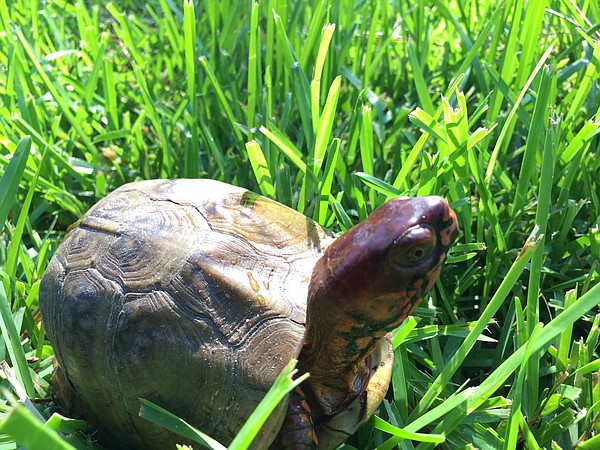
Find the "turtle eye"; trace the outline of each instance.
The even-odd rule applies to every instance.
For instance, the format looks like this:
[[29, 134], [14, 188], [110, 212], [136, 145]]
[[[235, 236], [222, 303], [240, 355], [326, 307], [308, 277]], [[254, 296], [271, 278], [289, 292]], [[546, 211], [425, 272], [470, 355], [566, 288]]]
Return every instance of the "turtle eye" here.
[[390, 258], [393, 264], [402, 267], [413, 267], [419, 265], [430, 258], [436, 247], [436, 237], [435, 233], [430, 227], [422, 226], [417, 226], [410, 229], [394, 241]]

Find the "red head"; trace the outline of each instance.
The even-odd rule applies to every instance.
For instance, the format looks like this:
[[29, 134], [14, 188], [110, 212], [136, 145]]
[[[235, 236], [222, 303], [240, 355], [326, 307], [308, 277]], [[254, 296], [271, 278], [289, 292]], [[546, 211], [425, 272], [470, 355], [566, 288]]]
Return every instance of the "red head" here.
[[381, 335], [399, 324], [418, 304], [425, 293], [430, 290], [438, 276], [447, 253], [458, 232], [456, 217], [445, 200], [439, 197], [425, 197], [411, 198], [401, 197], [392, 200], [375, 210], [370, 217], [337, 239], [325, 252], [323, 256], [317, 263], [313, 272], [309, 293], [309, 324], [311, 320], [311, 308], [318, 303], [322, 313], [327, 310], [334, 315], [340, 313], [347, 319], [355, 320], [368, 335]]

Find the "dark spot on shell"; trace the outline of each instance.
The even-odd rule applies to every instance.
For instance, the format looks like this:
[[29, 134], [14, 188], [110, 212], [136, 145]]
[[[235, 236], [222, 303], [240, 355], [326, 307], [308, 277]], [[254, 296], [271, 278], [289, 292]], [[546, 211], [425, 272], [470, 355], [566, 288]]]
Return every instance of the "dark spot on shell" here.
[[254, 208], [254, 205], [261, 196], [255, 193], [248, 191], [247, 191], [241, 196], [240, 201], [240, 205], [250, 208]]
[[213, 202], [209, 202], [205, 203], [204, 208], [209, 218], [210, 217], [214, 217], [218, 215], [219, 215], [218, 208], [217, 208], [215, 203]]

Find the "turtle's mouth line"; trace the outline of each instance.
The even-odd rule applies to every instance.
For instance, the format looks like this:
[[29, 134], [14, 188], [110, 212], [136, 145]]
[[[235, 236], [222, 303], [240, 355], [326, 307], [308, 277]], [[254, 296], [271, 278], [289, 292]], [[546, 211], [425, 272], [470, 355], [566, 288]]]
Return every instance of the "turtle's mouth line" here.
[[458, 225], [458, 221], [455, 213], [452, 209], [448, 208], [448, 214], [445, 218], [444, 216], [442, 224], [443, 228], [438, 234], [439, 239], [443, 249], [444, 253], [451, 247], [455, 240], [458, 236], [460, 232]]

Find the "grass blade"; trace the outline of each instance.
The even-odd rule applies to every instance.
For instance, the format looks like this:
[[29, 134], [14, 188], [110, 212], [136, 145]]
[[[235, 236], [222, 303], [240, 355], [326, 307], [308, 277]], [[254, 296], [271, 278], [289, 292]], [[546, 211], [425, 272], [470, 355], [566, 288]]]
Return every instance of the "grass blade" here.
[[[314, 74], [310, 87], [311, 91], [311, 112], [313, 128], [314, 132], [316, 133], [318, 129], [318, 125], [320, 121], [321, 93], [321, 79], [327, 53], [336, 25], [330, 24], [323, 28], [323, 36], [319, 47]], [[325, 1], [320, 4], [325, 5]]]
[[273, 183], [267, 162], [258, 142], [252, 140], [246, 144], [246, 150], [261, 192], [264, 195], [270, 198], [274, 198], [275, 192]]
[[[42, 155], [40, 163], [33, 179], [31, 183], [17, 220], [17, 223], [12, 234], [11, 242], [5, 267], [5, 271], [10, 278], [16, 278], [18, 256], [21, 245], [21, 240], [26, 223], [28, 220], [28, 216], [34, 193], [37, 187], [37, 181], [39, 177], [47, 151], [44, 151]], [[2, 184], [0, 180], [0, 185]]]
[[185, 61], [187, 84], [191, 110], [191, 139], [185, 147], [185, 159], [184, 172], [185, 176], [189, 178], [199, 178], [198, 129], [198, 117], [199, 113], [196, 95], [196, 24], [194, 2], [189, 0], [185, 0], [184, 5], [184, 23]]
[[248, 61], [248, 100], [247, 124], [249, 130], [253, 130], [255, 126], [257, 99], [259, 92], [259, 77], [260, 73], [259, 69], [260, 47], [260, 31], [258, 26], [259, 16], [259, 2], [253, 2], [252, 7], [250, 25], [250, 35]]
[[19, 331], [16, 326], [14, 318], [9, 306], [9, 300], [7, 297], [4, 285], [0, 282], [0, 328], [2, 332], [2, 336], [15, 370], [15, 374], [19, 383], [23, 386], [28, 397], [35, 398], [36, 394], [29, 368], [21, 342]]
[[23, 406], [17, 404], [13, 406], [8, 415], [0, 423], [0, 431], [12, 437], [23, 448], [30, 450], [75, 450], [75, 448], [60, 438], [60, 436], [31, 415]]
[[195, 442], [199, 443], [208, 448], [214, 450], [225, 450], [226, 448], [217, 441], [193, 427], [186, 422], [176, 416], [163, 408], [147, 400], [141, 398], [141, 404], [139, 416], [149, 421]]
[[288, 394], [308, 378], [308, 374], [304, 374], [297, 378], [293, 379], [296, 373], [296, 360], [291, 360], [275, 381], [273, 385], [253, 413], [248, 419], [230, 445], [228, 450], [244, 450], [250, 447], [252, 441], [270, 414]]
[[31, 137], [27, 136], [20, 140], [15, 151], [13, 156], [7, 166], [0, 180], [0, 190], [3, 194], [0, 198], [0, 226], [3, 228], [15, 199], [16, 194], [30, 153], [31, 145]]

